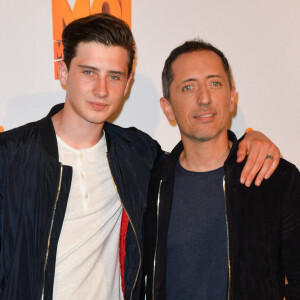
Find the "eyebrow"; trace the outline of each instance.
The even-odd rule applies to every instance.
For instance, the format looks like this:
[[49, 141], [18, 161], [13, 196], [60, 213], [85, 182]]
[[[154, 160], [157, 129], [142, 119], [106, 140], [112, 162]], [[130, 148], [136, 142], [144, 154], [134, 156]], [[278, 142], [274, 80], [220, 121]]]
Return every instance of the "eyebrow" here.
[[207, 77], [208, 79], [213, 78], [218, 78], [225, 79], [224, 76], [220, 75], [208, 75]]
[[179, 84], [184, 84], [184, 83], [197, 81], [197, 79], [193, 78], [189, 78], [184, 80]]
[[96, 71], [100, 71], [98, 68], [87, 65], [79, 65], [77, 66], [83, 69], [90, 69]]
[[[211, 74], [213, 75], [209, 75], [205, 78], [209, 79], [214, 78], [220, 78], [224, 79], [224, 76], [215, 74]], [[189, 78], [184, 80], [179, 84], [182, 84], [188, 82], [194, 82], [199, 80], [195, 78]]]
[[109, 70], [108, 73], [110, 74], [114, 74], [122, 76], [125, 76], [125, 72], [117, 71], [113, 70]]
[[[77, 66], [83, 69], [88, 69], [93, 70], [99, 72], [100, 72], [100, 69], [92, 66], [86, 65], [79, 65]], [[108, 72], [109, 74], [113, 74], [123, 76], [127, 75], [124, 73], [126, 72], [123, 72], [115, 70], [109, 70]]]

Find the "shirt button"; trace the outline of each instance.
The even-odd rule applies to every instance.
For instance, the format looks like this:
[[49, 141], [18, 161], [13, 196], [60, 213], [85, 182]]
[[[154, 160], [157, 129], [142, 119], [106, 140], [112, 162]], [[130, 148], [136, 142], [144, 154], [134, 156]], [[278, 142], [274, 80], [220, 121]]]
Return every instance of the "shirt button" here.
[[83, 153], [80, 153], [80, 157], [82, 160], [83, 156]]
[[88, 198], [88, 194], [86, 192], [85, 197], [87, 200]]
[[81, 177], [83, 179], [85, 179], [85, 176], [82, 172]]

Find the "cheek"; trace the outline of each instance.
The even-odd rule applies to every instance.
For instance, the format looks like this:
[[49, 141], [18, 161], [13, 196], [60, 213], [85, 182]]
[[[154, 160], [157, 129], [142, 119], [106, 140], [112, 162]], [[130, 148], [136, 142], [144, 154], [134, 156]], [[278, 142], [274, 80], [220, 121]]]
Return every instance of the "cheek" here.
[[122, 99], [124, 95], [126, 90], [126, 83], [120, 83], [112, 86], [112, 91], [115, 96], [116, 94], [116, 97], [121, 97]]
[[73, 96], [76, 97], [78, 96], [86, 93], [86, 89], [85, 85], [81, 84], [76, 84], [77, 83], [73, 84], [70, 84], [70, 94], [71, 92]]
[[190, 116], [190, 112], [189, 114], [188, 110], [184, 109], [184, 107], [180, 108], [179, 106], [177, 109], [172, 111], [173, 115], [173, 118], [177, 120], [178, 123], [183, 123], [185, 124], [189, 118]]
[[77, 92], [85, 89], [85, 87], [87, 84], [85, 81], [78, 77], [74, 76], [73, 77], [68, 79], [67, 85], [68, 89], [76, 93]]
[[119, 87], [110, 87], [109, 96], [112, 101], [115, 105], [119, 105], [119, 103], [121, 103], [124, 96], [124, 91], [126, 90], [122, 87], [121, 89], [119, 85]]

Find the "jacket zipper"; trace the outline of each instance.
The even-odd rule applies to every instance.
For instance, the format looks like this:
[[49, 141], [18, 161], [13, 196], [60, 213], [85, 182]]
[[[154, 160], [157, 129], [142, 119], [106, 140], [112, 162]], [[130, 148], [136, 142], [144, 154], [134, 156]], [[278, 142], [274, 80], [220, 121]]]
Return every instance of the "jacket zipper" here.
[[152, 299], [154, 300], [154, 293], [155, 281], [156, 263], [156, 256], [157, 252], [158, 240], [159, 216], [160, 197], [161, 185], [163, 180], [160, 180], [158, 195], [157, 202], [157, 220], [156, 237], [156, 243], [154, 255], [153, 270], [153, 275], [152, 292]]
[[226, 196], [225, 179], [225, 174], [223, 177], [223, 188], [225, 203], [225, 210], [226, 220], [227, 238], [227, 250], [228, 268], [228, 294], [227, 298], [228, 300], [230, 299], [230, 295], [231, 289], [230, 291], [231, 285], [231, 265], [230, 256], [229, 239], [229, 229], [228, 220], [227, 207]]
[[[137, 282], [139, 271], [140, 273], [141, 265], [141, 256], [142, 258], [141, 250], [137, 235], [136, 230], [131, 219], [131, 218], [126, 209], [119, 194], [118, 189], [111, 171], [111, 167], [110, 170], [111, 174], [114, 184], [116, 190], [120, 201], [122, 206], [126, 213], [128, 217], [130, 223], [135, 235], [138, 246], [139, 254], [139, 265], [135, 279], [131, 292], [130, 297], [131, 300], [132, 298], [133, 292]], [[108, 155], [107, 153], [107, 158], [109, 166], [110, 168], [109, 158], [108, 160]], [[124, 297], [125, 299], [125, 294]], [[125, 281], [125, 278], [124, 279]]]
[[45, 275], [48, 259], [49, 252], [50, 248], [50, 244], [52, 233], [53, 226], [56, 210], [57, 204], [59, 197], [61, 188], [62, 176], [63, 170], [63, 166], [64, 165], [60, 164], [60, 173], [58, 187], [57, 191], [56, 198], [53, 209], [52, 214], [50, 229], [48, 237], [47, 248], [45, 260], [44, 265], [43, 282], [42, 295], [41, 299], [43, 300], [44, 298], [45, 280]]

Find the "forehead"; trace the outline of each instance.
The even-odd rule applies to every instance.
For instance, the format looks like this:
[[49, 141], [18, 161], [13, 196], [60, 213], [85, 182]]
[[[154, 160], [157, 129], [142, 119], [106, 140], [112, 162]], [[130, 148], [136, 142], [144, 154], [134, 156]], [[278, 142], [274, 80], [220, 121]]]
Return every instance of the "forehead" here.
[[99, 56], [103, 55], [107, 56], [116, 57], [123, 59], [127, 62], [127, 50], [124, 48], [120, 46], [108, 46], [100, 43], [94, 42], [81, 42], [77, 45], [76, 49], [76, 53], [75, 57], [78, 56], [84, 57], [95, 56]]
[[196, 51], [190, 52], [182, 54], [174, 61], [172, 65], [172, 69], [174, 76], [174, 80], [179, 79], [183, 77], [192, 75], [194, 76], [198, 74], [199, 76], [202, 74], [206, 76], [209, 75], [226, 75], [221, 58], [214, 52], [209, 50], [198, 50]]
[[70, 65], [79, 63], [94, 66], [101, 67], [103, 66], [126, 69], [126, 73], [128, 70], [128, 59], [127, 50], [120, 46], [107, 46], [100, 43], [94, 42], [82, 42], [78, 44], [76, 50], [76, 54], [72, 60]]

